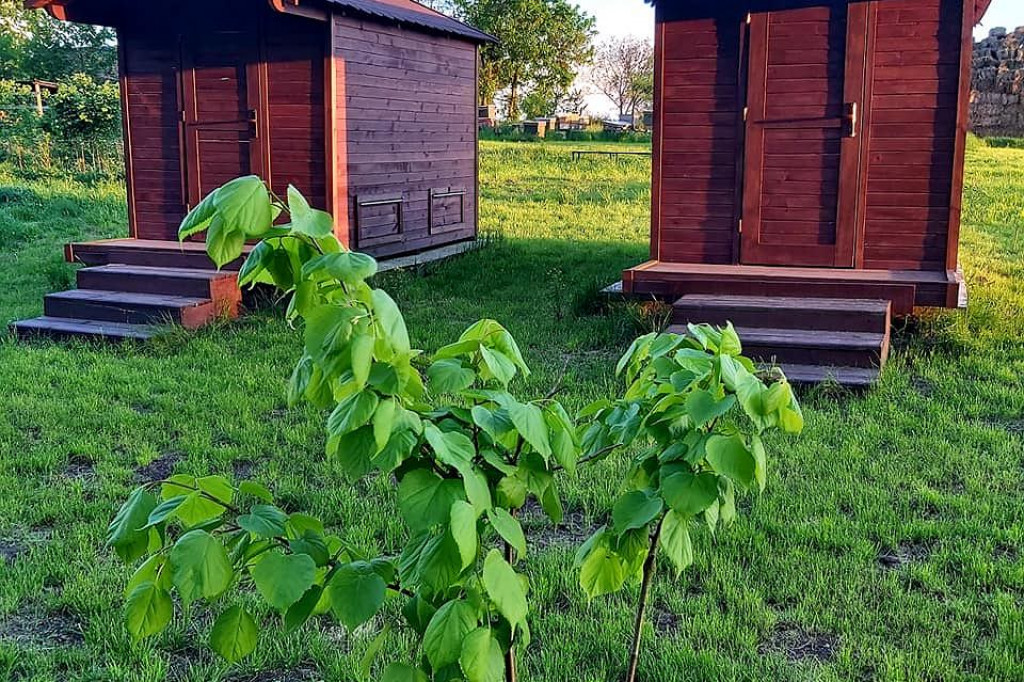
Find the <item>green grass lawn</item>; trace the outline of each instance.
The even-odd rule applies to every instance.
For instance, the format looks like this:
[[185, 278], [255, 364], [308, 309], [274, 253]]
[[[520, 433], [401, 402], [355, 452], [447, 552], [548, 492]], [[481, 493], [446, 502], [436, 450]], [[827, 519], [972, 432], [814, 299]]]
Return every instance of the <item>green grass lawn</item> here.
[[[823, 390], [802, 393], [808, 427], [801, 437], [771, 442], [769, 488], [762, 497], [745, 499], [738, 523], [716, 537], [699, 536], [696, 564], [677, 581], [664, 574], [656, 585], [641, 680], [1021, 680], [1024, 672], [1024, 149], [969, 148], [962, 259], [971, 288], [970, 312], [933, 314], [902, 329], [881, 385], [863, 395]], [[129, 573], [102, 545], [107, 521], [136, 482], [171, 472], [247, 472], [274, 488], [290, 510], [311, 510], [365, 550], [392, 552], [403, 542], [390, 479], [368, 479], [349, 486], [324, 458], [323, 416], [309, 408], [285, 409], [284, 386], [301, 344], [276, 311], [264, 309], [230, 324], [134, 347], [0, 343], [0, 680], [354, 680], [375, 628], [350, 633], [325, 620], [291, 636], [267, 634], [256, 657], [233, 669], [206, 652], [200, 629], [179, 625], [155, 640], [133, 646], [121, 623], [122, 588]], [[481, 226], [492, 238], [486, 248], [447, 262], [379, 278], [405, 310], [415, 346], [435, 350], [479, 317], [496, 317], [514, 332], [535, 372], [521, 394], [543, 394], [566, 368], [564, 400], [572, 408], [615, 390], [613, 362], [645, 322], [626, 308], [601, 312], [594, 291], [646, 256], [650, 182], [646, 159], [568, 161], [569, 151], [585, 144], [483, 144]], [[610, 505], [623, 464], [609, 461], [586, 469], [566, 485], [567, 522], [556, 530], [532, 523], [533, 642], [524, 658], [522, 680], [621, 680], [636, 591], [586, 604], [572, 568], [573, 551]], [[60, 263], [62, 241], [123, 233], [124, 208], [119, 185], [17, 180], [0, 173], [0, 322], [39, 313], [44, 292], [72, 281], [70, 268]], [[409, 640], [399, 633], [385, 650], [398, 653]]]

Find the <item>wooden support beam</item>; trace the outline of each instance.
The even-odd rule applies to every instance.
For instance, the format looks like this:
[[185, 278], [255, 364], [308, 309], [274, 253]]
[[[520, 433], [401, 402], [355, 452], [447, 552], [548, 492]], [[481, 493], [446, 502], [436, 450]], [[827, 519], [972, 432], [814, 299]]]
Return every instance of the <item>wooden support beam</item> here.
[[318, 8], [310, 7], [308, 3], [300, 4], [300, 0], [268, 0], [271, 7], [275, 10], [282, 13], [295, 15], [320, 21], [327, 21], [329, 17], [329, 13], [325, 10]]

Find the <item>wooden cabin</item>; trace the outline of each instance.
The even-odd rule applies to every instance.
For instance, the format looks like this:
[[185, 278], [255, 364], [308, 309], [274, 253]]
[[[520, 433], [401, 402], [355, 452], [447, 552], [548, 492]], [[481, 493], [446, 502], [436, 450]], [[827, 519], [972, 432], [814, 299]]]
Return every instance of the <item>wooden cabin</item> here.
[[[411, 0], [181, 0], [143, 3], [138, 0], [26, 0], [29, 7], [43, 8], [59, 19], [114, 27], [118, 37], [128, 202], [128, 239], [68, 245], [68, 259], [107, 270], [84, 269], [79, 276], [80, 290], [47, 296], [46, 318], [21, 325], [22, 331], [45, 331], [48, 327], [91, 335], [96, 328], [133, 335], [138, 329], [121, 329], [109, 323], [138, 324], [162, 315], [194, 326], [207, 315], [180, 309], [196, 302], [171, 300], [196, 289], [173, 284], [171, 274], [145, 268], [211, 268], [199, 243], [178, 244], [177, 228], [185, 214], [209, 192], [235, 176], [258, 174], [281, 196], [292, 183], [315, 205], [335, 214], [337, 237], [350, 247], [383, 258], [419, 253], [474, 239], [477, 232], [477, 47], [492, 37]], [[178, 273], [181, 278], [214, 277], [211, 273]]]
[[734, 321], [750, 353], [764, 362], [778, 362], [797, 380], [816, 381], [828, 376], [852, 384], [873, 382], [888, 353], [890, 315], [908, 315], [918, 306], [956, 308], [966, 301], [958, 253], [973, 28], [990, 0], [650, 0], [657, 8], [651, 259], [623, 273], [624, 293], [662, 297], [675, 303], [675, 321]]

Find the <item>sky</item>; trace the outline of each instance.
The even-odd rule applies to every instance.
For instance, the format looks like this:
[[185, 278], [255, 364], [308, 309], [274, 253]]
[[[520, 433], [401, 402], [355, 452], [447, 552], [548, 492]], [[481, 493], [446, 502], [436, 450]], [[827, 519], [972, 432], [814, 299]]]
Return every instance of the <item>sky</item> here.
[[[654, 29], [654, 13], [652, 8], [642, 0], [576, 0], [577, 4], [586, 12], [596, 18], [599, 38], [630, 35], [652, 37]], [[981, 25], [975, 28], [975, 37], [979, 39], [986, 36], [991, 28], [1000, 26], [1012, 29], [1019, 26], [1024, 26], [1024, 0], [994, 0]], [[594, 114], [606, 114], [614, 109], [609, 100], [601, 95], [591, 95], [588, 99], [590, 112]]]

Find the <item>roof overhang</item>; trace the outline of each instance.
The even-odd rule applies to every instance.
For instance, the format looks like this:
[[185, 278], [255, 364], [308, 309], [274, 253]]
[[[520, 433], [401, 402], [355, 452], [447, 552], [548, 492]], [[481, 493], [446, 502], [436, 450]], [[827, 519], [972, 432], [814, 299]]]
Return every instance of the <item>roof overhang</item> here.
[[[654, 5], [658, 11], [678, 11], [704, 13], [705, 17], [712, 13], [721, 12], [723, 6], [742, 11], [768, 11], [831, 4], [836, 0], [644, 0], [649, 4]], [[974, 16], [975, 24], [980, 23], [993, 0], [973, 0], [975, 9]], [[849, 2], [859, 2], [864, 0], [849, 0]]]
[[[414, 0], [267, 0], [271, 8], [279, 12], [317, 20], [326, 20], [334, 10], [408, 26], [413, 28], [452, 36], [480, 44], [497, 42], [496, 38], [467, 24], [420, 4]], [[44, 9], [55, 18], [65, 21], [82, 21], [86, 23], [111, 23], [107, 20], [90, 17], [88, 0], [23, 0], [27, 9]]]

